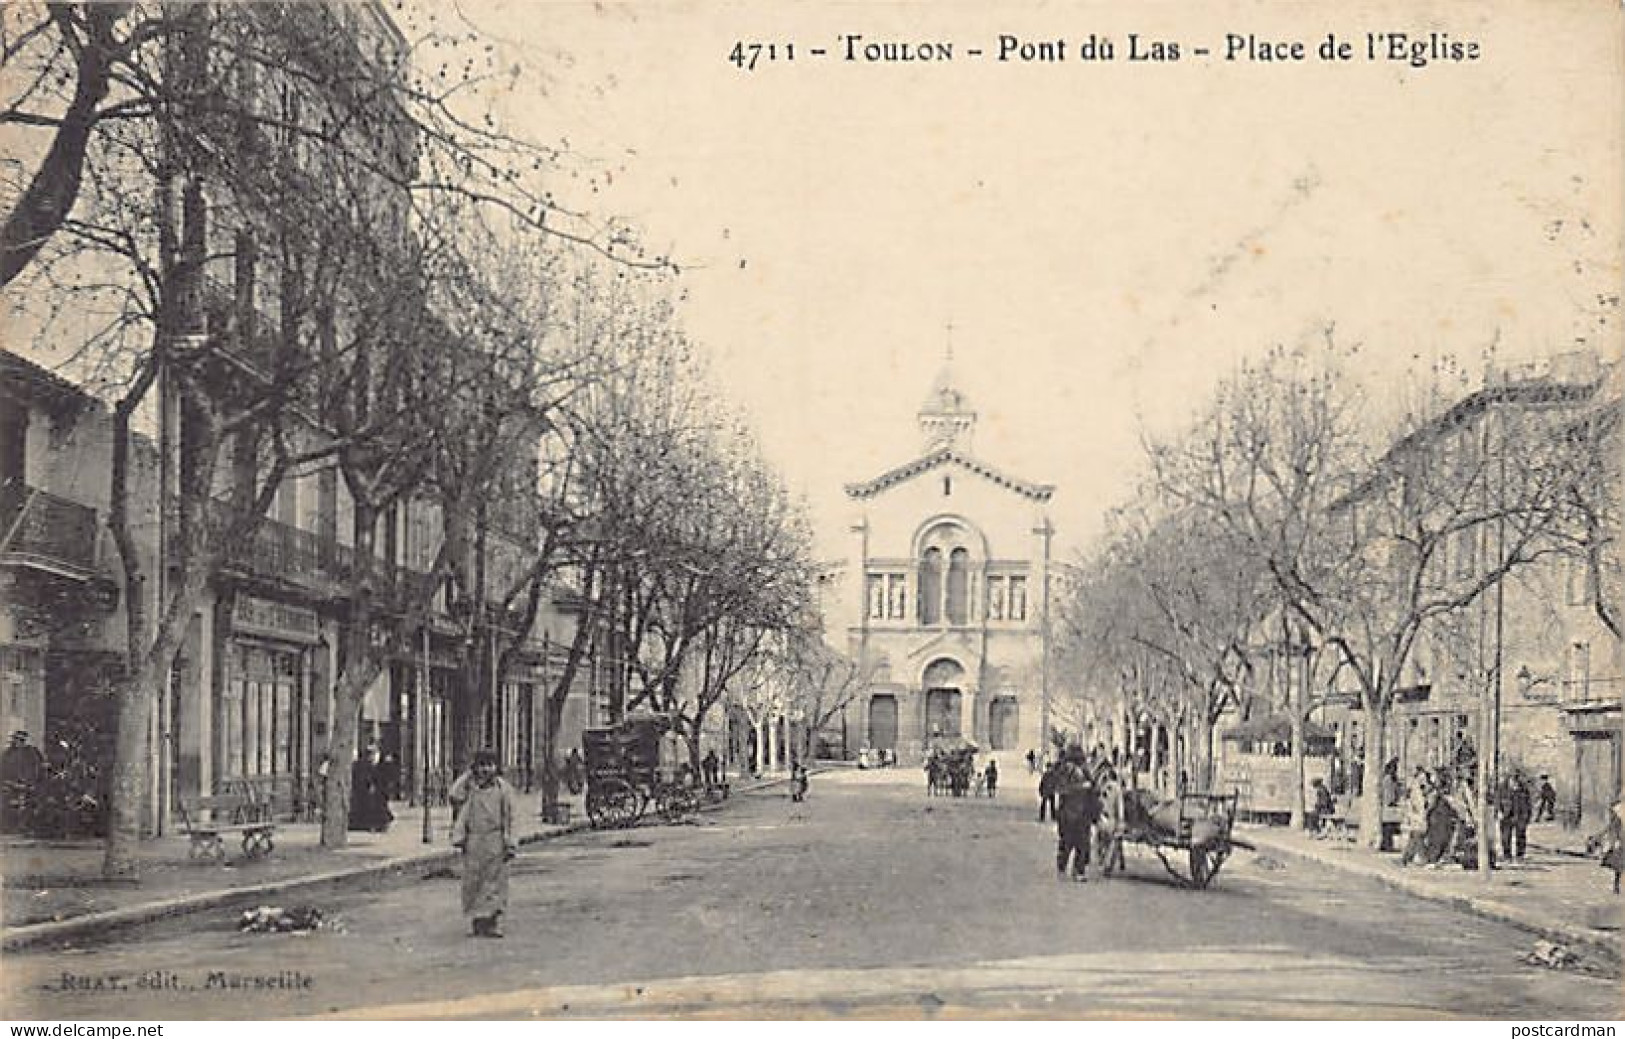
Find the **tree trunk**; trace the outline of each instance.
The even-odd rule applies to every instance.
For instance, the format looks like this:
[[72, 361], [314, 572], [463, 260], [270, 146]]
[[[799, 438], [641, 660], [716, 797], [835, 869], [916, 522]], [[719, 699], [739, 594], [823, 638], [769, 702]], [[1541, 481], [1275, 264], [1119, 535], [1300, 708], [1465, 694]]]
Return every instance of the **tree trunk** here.
[[[360, 705], [366, 690], [380, 670], [371, 660], [370, 622], [357, 624], [352, 612], [352, 621], [343, 634], [345, 662], [335, 689], [335, 706], [328, 749], [328, 766], [324, 810], [320, 843], [329, 849], [346, 847], [351, 801], [351, 768], [357, 757]], [[371, 611], [360, 611], [370, 618]]]
[[1293, 675], [1290, 663], [1285, 677], [1289, 684], [1288, 699], [1291, 725], [1290, 736], [1291, 772], [1293, 787], [1289, 827], [1295, 831], [1303, 830], [1308, 816], [1305, 787], [1306, 772], [1304, 728], [1310, 658], [1305, 654], [1302, 658], [1290, 658], [1299, 660], [1299, 672]]
[[684, 733], [685, 742], [687, 746], [692, 775], [697, 778], [701, 776], [701, 764], [702, 760], [701, 747], [701, 736], [702, 728], [700, 722], [697, 718], [688, 731]]
[[544, 698], [544, 738], [542, 742], [541, 772], [539, 785], [543, 817], [549, 821], [557, 821], [552, 818], [552, 806], [559, 802], [560, 778], [557, 750], [557, 735], [561, 724], [564, 704], [563, 698], [549, 695]]
[[366, 691], [381, 669], [371, 640], [374, 614], [372, 584], [377, 566], [374, 549], [378, 510], [357, 500], [354, 507], [354, 555], [356, 571], [353, 581], [349, 616], [342, 632], [340, 673], [335, 684], [335, 703], [327, 754], [328, 765], [321, 839], [323, 847], [343, 848], [347, 843], [350, 803], [351, 768], [356, 758], [360, 706]]
[[141, 816], [153, 754], [149, 742], [151, 714], [161, 690], [167, 688], [167, 679], [188, 624], [206, 587], [212, 569], [194, 556], [176, 594], [166, 610], [151, 645], [130, 656], [140, 662], [116, 685], [117, 727], [113, 773], [102, 872], [109, 879], [134, 879], [140, 874], [137, 851], [141, 834]]
[[496, 710], [498, 702], [491, 696], [491, 678], [489, 644], [491, 635], [476, 630], [470, 647], [462, 656], [458, 679], [460, 694], [458, 701], [463, 722], [457, 729], [453, 770], [461, 770], [481, 749], [500, 750], [492, 742], [492, 733], [487, 723], [492, 711]]
[[1215, 725], [1204, 708], [1196, 723], [1197, 731], [1192, 742], [1192, 750], [1195, 767], [1194, 772], [1195, 780], [1203, 790], [1215, 791], [1215, 781], [1212, 743]]
[[[1364, 782], [1360, 798], [1359, 842], [1362, 847], [1374, 850], [1381, 846], [1381, 782]], [[1385, 760], [1384, 742], [1388, 708], [1386, 704], [1373, 704], [1368, 697], [1366, 705], [1365, 761], [1381, 763]]]
[[[564, 707], [582, 662], [586, 656], [597, 621], [596, 615], [590, 610], [578, 618], [564, 667], [557, 681], [545, 699], [545, 728], [542, 750], [542, 775], [540, 785], [544, 811], [551, 811], [551, 806], [557, 802], [560, 782], [557, 745]], [[589, 578], [584, 587], [584, 595], [590, 599], [592, 582]]]
[[1151, 783], [1154, 789], [1164, 792], [1168, 789], [1163, 772], [1165, 765], [1161, 748], [1162, 741], [1159, 737], [1161, 730], [1161, 725], [1157, 722], [1153, 722], [1150, 729], [1149, 766], [1149, 774]]
[[141, 835], [141, 808], [146, 787], [149, 756], [149, 723], [158, 673], [157, 654], [150, 653], [145, 655], [139, 668], [122, 679], [116, 687], [118, 709], [115, 751], [102, 873], [107, 879], [136, 879], [139, 875], [138, 847]]

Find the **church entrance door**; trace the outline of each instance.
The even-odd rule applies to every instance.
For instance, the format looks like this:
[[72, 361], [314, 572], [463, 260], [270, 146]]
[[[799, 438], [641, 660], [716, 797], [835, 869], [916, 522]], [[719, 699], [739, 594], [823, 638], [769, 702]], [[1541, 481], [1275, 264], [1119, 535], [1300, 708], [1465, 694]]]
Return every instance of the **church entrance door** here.
[[896, 751], [898, 710], [896, 697], [890, 695], [876, 695], [871, 698], [869, 709], [868, 744], [875, 750]]
[[930, 737], [958, 737], [961, 733], [961, 690], [950, 688], [933, 688], [926, 691], [926, 731]]
[[1008, 750], [1017, 749], [1019, 740], [1019, 705], [1014, 697], [1001, 697], [994, 700], [990, 708], [989, 730], [992, 750]]

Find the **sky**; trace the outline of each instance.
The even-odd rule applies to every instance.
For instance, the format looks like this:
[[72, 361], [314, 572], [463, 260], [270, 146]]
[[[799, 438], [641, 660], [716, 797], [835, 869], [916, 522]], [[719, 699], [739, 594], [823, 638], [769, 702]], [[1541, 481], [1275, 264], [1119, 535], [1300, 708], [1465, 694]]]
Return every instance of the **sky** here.
[[[1165, 434], [1186, 420], [1239, 358], [1335, 328], [1380, 385], [1444, 353], [1474, 364], [1492, 342], [1506, 360], [1570, 349], [1580, 335], [1617, 354], [1617, 322], [1597, 333], [1595, 296], [1620, 283], [1624, 91], [1619, 4], [1596, 2], [1453, 4], [1069, 4], [873, 3], [506, 3], [459, 0], [462, 17], [495, 40], [514, 71], [498, 109], [507, 125], [545, 140], [560, 138], [609, 180], [579, 203], [627, 218], [686, 267], [684, 319], [793, 487], [808, 497], [825, 545], [835, 543], [849, 511], [840, 489], [919, 454], [914, 417], [951, 340], [957, 381], [979, 413], [976, 453], [1006, 470], [1058, 486], [1052, 509], [1063, 553], [1082, 549], [1135, 480], [1142, 433]], [[1333, 32], [1365, 56], [1367, 32], [1441, 33], [1479, 48], [1475, 62], [1224, 62], [1225, 34], [1315, 47]], [[947, 64], [845, 62], [846, 35], [877, 41], [951, 41], [957, 52]], [[999, 36], [1068, 41], [1066, 63], [995, 62]], [[798, 55], [742, 71], [726, 59], [738, 41], [796, 45]], [[1181, 62], [1128, 62], [1128, 33], [1182, 45]], [[1083, 62], [1075, 56], [1090, 34], [1115, 41], [1116, 61]]]
[[[1579, 338], [1619, 353], [1618, 309], [1599, 333], [1597, 295], [1619, 292], [1625, 188], [1625, 17], [1617, 0], [1526, 0], [1309, 3], [1284, 0], [1105, 2], [615, 2], [463, 0], [401, 9], [402, 19], [472, 27], [491, 41], [504, 76], [494, 102], [502, 125], [536, 142], [568, 142], [570, 170], [552, 187], [568, 207], [622, 217], [683, 266], [684, 326], [709, 352], [723, 390], [756, 428], [766, 454], [811, 506], [824, 552], [834, 552], [851, 509], [841, 490], [919, 454], [915, 415], [951, 343], [957, 382], [979, 414], [975, 453], [1013, 475], [1058, 486], [1051, 510], [1063, 556], [1083, 549], [1134, 484], [1143, 434], [1165, 435], [1187, 420], [1238, 361], [1276, 344], [1320, 339], [1329, 324], [1379, 388], [1443, 353], [1474, 363], [1492, 342], [1504, 360], [1568, 350]], [[1401, 32], [1478, 48], [1474, 61], [1366, 61], [1366, 34]], [[948, 63], [844, 61], [848, 34], [864, 41], [944, 41], [956, 49]], [[1224, 61], [1227, 34], [1269, 43], [1303, 41], [1305, 61]], [[995, 61], [1000, 36], [1066, 43], [1066, 62]], [[1177, 62], [1128, 61], [1128, 34], [1181, 47]], [[777, 44], [779, 58], [744, 71], [727, 60], [735, 42]], [[1315, 52], [1329, 32], [1354, 46], [1354, 61], [1321, 62]], [[1079, 47], [1090, 36], [1115, 43], [1115, 61], [1081, 61]]]

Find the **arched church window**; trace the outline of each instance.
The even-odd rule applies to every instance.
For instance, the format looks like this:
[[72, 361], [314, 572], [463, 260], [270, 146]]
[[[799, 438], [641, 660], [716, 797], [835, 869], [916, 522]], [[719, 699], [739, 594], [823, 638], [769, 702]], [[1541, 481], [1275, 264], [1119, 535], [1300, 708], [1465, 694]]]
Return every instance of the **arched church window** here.
[[940, 622], [940, 611], [942, 580], [942, 562], [940, 549], [932, 547], [925, 551], [920, 565], [919, 596], [919, 617], [921, 625], [934, 625]]
[[961, 625], [968, 623], [968, 552], [963, 547], [954, 549], [951, 553], [947, 578], [947, 601], [946, 606], [947, 618], [950, 624]]

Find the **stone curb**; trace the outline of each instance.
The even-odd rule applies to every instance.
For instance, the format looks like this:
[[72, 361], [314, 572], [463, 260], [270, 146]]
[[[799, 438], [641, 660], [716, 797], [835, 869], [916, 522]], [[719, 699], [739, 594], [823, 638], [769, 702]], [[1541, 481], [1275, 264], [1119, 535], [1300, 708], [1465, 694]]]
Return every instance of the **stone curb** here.
[[1384, 869], [1307, 849], [1276, 843], [1257, 831], [1248, 831], [1243, 835], [1260, 850], [1316, 863], [1332, 869], [1363, 876], [1410, 895], [1514, 926], [1563, 944], [1580, 945], [1599, 953], [1616, 967], [1622, 962], [1618, 939], [1605, 932], [1544, 918], [1509, 905], [1498, 899], [1481, 896], [1465, 896], [1439, 890], [1416, 878], [1394, 874]]
[[[308, 888], [392, 873], [426, 872], [455, 862], [460, 854], [449, 846], [350, 867], [343, 867], [237, 888], [221, 889], [77, 916], [66, 919], [7, 929], [0, 939], [0, 951], [11, 952], [36, 945], [60, 942], [91, 932], [119, 929]], [[519, 841], [521, 847], [572, 834], [591, 827], [584, 819], [552, 830], [524, 835]]]
[[[313, 887], [393, 873], [425, 872], [457, 862], [460, 852], [444, 847], [351, 867], [344, 867], [237, 888], [221, 889], [71, 917], [67, 919], [8, 928], [0, 936], [0, 951], [11, 952], [37, 945], [58, 943], [92, 932], [124, 928]], [[581, 819], [547, 831], [525, 835], [518, 840], [522, 847], [592, 829], [589, 820]], [[731, 785], [730, 794], [750, 793], [788, 782], [787, 776], [751, 780], [749, 785]], [[718, 810], [726, 801], [702, 805], [700, 810]], [[808, 770], [813, 775], [826, 769]]]

